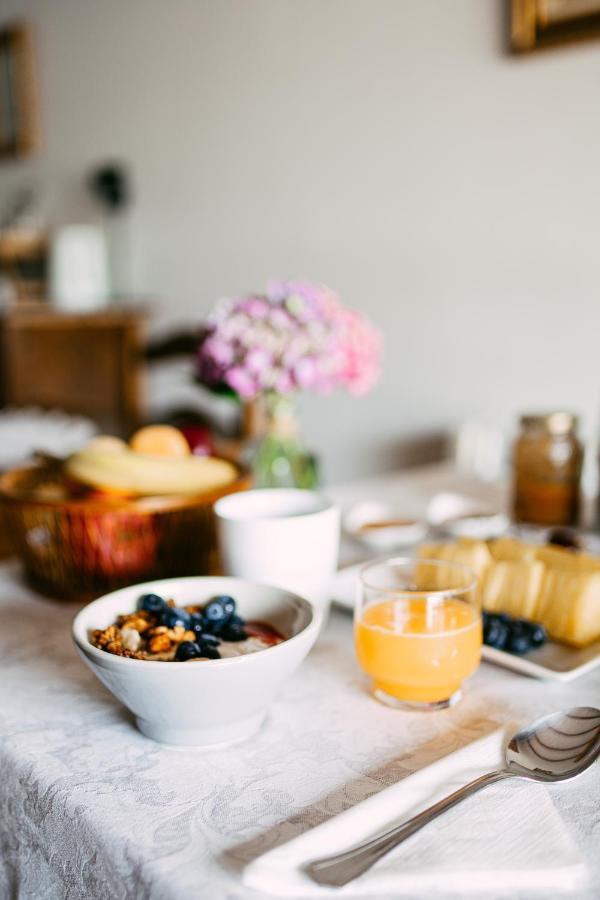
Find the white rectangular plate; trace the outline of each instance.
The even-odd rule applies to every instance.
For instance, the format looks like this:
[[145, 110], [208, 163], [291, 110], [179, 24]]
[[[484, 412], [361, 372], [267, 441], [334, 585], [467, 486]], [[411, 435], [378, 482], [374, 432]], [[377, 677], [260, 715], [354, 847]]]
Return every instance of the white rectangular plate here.
[[[570, 681], [586, 673], [600, 665], [600, 641], [582, 649], [573, 648], [549, 640], [544, 646], [531, 651], [525, 656], [520, 656], [486, 646], [482, 647], [482, 657], [485, 661], [499, 665], [519, 673], [542, 679], [561, 681]], [[332, 586], [332, 600], [339, 606], [353, 613], [356, 593], [356, 577], [361, 565], [354, 565], [338, 570]]]

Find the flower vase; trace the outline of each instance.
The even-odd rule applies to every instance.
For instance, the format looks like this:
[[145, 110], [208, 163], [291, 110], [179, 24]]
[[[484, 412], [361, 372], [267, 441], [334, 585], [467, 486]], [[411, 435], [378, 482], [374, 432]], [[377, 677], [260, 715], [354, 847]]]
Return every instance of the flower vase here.
[[252, 471], [255, 487], [264, 488], [293, 488], [316, 489], [319, 485], [317, 459], [305, 447], [300, 437], [299, 427], [293, 403], [289, 398], [276, 395], [267, 399], [267, 410], [266, 433], [256, 447], [252, 461]]

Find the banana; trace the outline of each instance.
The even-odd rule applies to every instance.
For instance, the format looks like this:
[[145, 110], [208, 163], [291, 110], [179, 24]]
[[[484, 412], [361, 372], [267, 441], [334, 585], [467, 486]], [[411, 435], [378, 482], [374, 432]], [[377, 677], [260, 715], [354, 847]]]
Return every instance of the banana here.
[[237, 468], [227, 461], [211, 457], [199, 457], [171, 458], [150, 456], [127, 450], [118, 453], [97, 449], [92, 446], [70, 456], [66, 462], [66, 474], [73, 479], [98, 490], [117, 491], [134, 496], [159, 495], [194, 495], [208, 492], [232, 483], [237, 476]]

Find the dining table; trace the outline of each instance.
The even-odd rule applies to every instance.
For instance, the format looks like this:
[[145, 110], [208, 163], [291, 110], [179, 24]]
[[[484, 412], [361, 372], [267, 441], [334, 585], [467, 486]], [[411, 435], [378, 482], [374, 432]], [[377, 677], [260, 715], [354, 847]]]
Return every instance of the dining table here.
[[[194, 900], [258, 900], [269, 896], [243, 885], [241, 872], [250, 861], [510, 721], [524, 722], [570, 706], [600, 706], [600, 667], [569, 683], [541, 681], [483, 662], [467, 684], [462, 701], [450, 709], [434, 713], [398, 711], [375, 702], [354, 657], [351, 614], [334, 606], [326, 627], [305, 662], [283, 686], [261, 730], [248, 742], [216, 750], [175, 749], [152, 742], [136, 730], [131, 716], [85, 666], [73, 646], [70, 628], [77, 606], [39, 596], [24, 580], [17, 559], [0, 564], [0, 900]], [[507, 505], [504, 485], [480, 483], [443, 463], [326, 488], [344, 511], [359, 500], [386, 500], [407, 516], [422, 516], [431, 497], [441, 491], [458, 491], [500, 509]], [[588, 900], [600, 898], [600, 763], [574, 782], [548, 788], [550, 798], [588, 865], [589, 883], [574, 894], [544, 892], [544, 900], [567, 896]], [[365, 549], [344, 540], [341, 555], [342, 565], [363, 558]], [[426, 896], [443, 900], [457, 897], [451, 881]], [[479, 897], [498, 900], [509, 895], [491, 882]], [[540, 898], [534, 889], [512, 890], [511, 900]], [[401, 895], [409, 900], [423, 897], [418, 893]]]

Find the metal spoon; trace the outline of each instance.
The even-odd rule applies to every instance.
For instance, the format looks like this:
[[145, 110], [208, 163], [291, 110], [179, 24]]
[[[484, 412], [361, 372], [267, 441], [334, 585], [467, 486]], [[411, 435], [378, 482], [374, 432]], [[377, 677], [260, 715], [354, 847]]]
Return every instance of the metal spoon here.
[[313, 880], [322, 885], [341, 887], [361, 875], [393, 848], [443, 812], [482, 788], [508, 777], [519, 777], [549, 783], [567, 780], [583, 773], [600, 755], [600, 710], [589, 707], [580, 707], [543, 717], [513, 736], [505, 751], [505, 767], [479, 777], [407, 821], [372, 839], [363, 842], [345, 851], [308, 863], [303, 869]]

